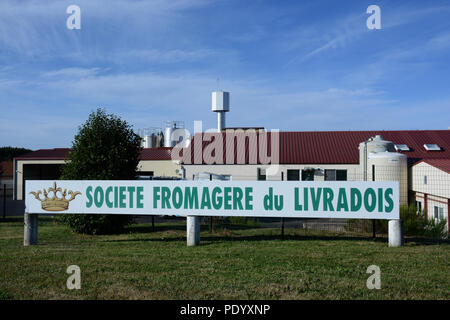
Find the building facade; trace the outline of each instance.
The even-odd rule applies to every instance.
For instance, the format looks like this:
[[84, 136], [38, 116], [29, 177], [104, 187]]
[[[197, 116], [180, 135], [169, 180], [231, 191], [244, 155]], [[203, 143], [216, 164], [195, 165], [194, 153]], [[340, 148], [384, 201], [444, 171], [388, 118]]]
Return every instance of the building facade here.
[[[398, 181], [400, 188], [400, 204], [415, 204], [426, 211], [428, 218], [448, 219], [450, 195], [450, 130], [363, 131], [295, 132], [279, 132], [276, 140], [272, 134], [261, 130], [256, 130], [256, 138], [247, 131], [232, 131], [225, 130], [221, 132], [196, 134], [192, 139], [188, 147], [176, 149], [171, 147], [142, 149], [138, 169], [140, 179], [149, 179], [156, 177], [173, 177], [191, 180], [198, 174], [207, 172], [225, 176], [231, 180], [253, 180], [344, 181]], [[28, 179], [55, 179], [59, 177], [60, 168], [66, 161], [69, 149], [51, 149], [37, 151], [14, 159], [14, 193], [16, 199], [24, 199], [24, 181]], [[276, 149], [273, 142], [277, 141]]]

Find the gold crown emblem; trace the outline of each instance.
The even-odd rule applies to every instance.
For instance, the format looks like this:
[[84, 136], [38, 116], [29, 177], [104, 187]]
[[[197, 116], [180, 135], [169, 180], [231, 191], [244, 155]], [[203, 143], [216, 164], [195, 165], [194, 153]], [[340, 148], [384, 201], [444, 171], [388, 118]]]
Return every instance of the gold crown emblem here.
[[[77, 195], [82, 193], [80, 192], [74, 192], [71, 190], [67, 192], [66, 188], [63, 193], [62, 188], [58, 187], [54, 181], [54, 186], [49, 188], [47, 192], [45, 189], [35, 192], [30, 192], [30, 194], [33, 194], [37, 200], [41, 201], [41, 206], [43, 210], [50, 211], [63, 211], [68, 209], [70, 201], [74, 200]], [[53, 193], [53, 197], [49, 198], [47, 194], [51, 192]], [[63, 195], [60, 199], [57, 195], [57, 191]], [[41, 200], [40, 196], [42, 192], [45, 198]], [[69, 199], [65, 199], [67, 194], [71, 196]]]

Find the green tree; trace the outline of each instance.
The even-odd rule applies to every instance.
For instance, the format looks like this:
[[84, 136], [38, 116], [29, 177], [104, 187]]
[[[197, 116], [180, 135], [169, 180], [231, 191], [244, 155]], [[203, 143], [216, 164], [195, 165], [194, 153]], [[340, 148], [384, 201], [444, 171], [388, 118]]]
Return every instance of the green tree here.
[[[89, 118], [84, 125], [80, 126], [78, 132], [73, 141], [72, 148], [65, 166], [63, 167], [61, 179], [66, 180], [128, 180], [135, 179], [137, 167], [139, 161], [140, 145], [141, 139], [132, 129], [127, 122], [112, 114], [106, 114], [103, 109], [98, 109], [89, 115]], [[96, 214], [84, 215], [79, 214], [62, 216], [63, 222], [69, 225], [73, 231], [81, 233], [96, 234], [112, 233], [121, 231], [123, 227], [131, 222], [131, 216], [125, 215], [100, 215]]]
[[14, 157], [18, 157], [27, 153], [31, 152], [33, 150], [22, 148], [13, 147], [7, 146], [9, 147], [0, 147], [0, 162], [3, 161], [9, 161], [13, 159]]

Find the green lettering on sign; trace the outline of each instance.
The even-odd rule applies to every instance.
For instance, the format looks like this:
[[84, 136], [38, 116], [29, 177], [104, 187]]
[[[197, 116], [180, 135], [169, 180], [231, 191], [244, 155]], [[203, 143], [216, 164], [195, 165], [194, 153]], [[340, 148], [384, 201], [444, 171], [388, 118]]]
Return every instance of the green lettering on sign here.
[[209, 193], [209, 191], [208, 187], [203, 187], [202, 195], [201, 208], [201, 209], [208, 208], [206, 209], [211, 209], [211, 201]]
[[226, 210], [230, 210], [232, 209], [231, 198], [232, 200], [231, 193], [231, 188], [229, 187], [225, 187], [224, 190], [224, 209]]
[[318, 188], [317, 191], [317, 195], [314, 188], [312, 186], [310, 189], [311, 193], [311, 197], [313, 208], [314, 211], [318, 211], [320, 203], [321, 194], [322, 192], [322, 188]]
[[216, 196], [222, 192], [222, 191], [220, 187], [215, 187], [212, 192], [212, 200], [214, 209], [219, 210], [221, 209], [222, 205], [222, 197], [218, 196], [220, 197]]
[[[365, 209], [369, 212], [375, 211], [374, 210], [376, 206], [376, 192], [371, 188], [367, 188], [364, 194], [364, 203]], [[370, 196], [371, 200], [369, 202], [369, 198]]]
[[171, 193], [170, 188], [166, 187], [162, 187], [161, 190], [161, 195], [162, 207], [163, 209], [166, 208], [170, 209], [171, 208], [170, 203], [170, 197]]
[[182, 205], [183, 199], [183, 193], [180, 187], [179, 188], [178, 186], [173, 189], [172, 198], [172, 202], [175, 209], [180, 209]]
[[242, 200], [243, 196], [243, 192], [241, 188], [237, 187], [233, 189], [233, 210], [243, 210]]
[[198, 204], [199, 206], [198, 199], [198, 191], [197, 187], [193, 187], [192, 189], [188, 187], [186, 189], [185, 187], [184, 204], [184, 209], [194, 209], [192, 208], [198, 209]]
[[92, 206], [93, 202], [92, 193], [91, 195], [93, 187], [92, 186], [88, 186], [86, 189], [86, 196], [88, 199], [88, 201], [86, 203], [86, 207], [89, 208]]
[[355, 188], [351, 188], [350, 191], [351, 209], [351, 211], [356, 211], [360, 210], [362, 203], [362, 196], [361, 192], [357, 189]]
[[389, 213], [393, 210], [394, 206], [394, 203], [392, 198], [393, 192], [392, 188], [387, 188], [384, 194], [385, 201], [389, 204], [386, 206], [385, 207], [385, 212]]
[[144, 207], [143, 202], [143, 189], [145, 189], [141, 186], [139, 187], [137, 187], [137, 197], [136, 195], [137, 201], [137, 208], [142, 208]]
[[160, 187], [154, 187], [153, 190], [153, 208], [158, 208], [158, 200], [160, 200]]
[[102, 205], [104, 200], [104, 196], [103, 189], [99, 186], [95, 189], [94, 194], [94, 201], [97, 208], [100, 208]]
[[253, 198], [252, 191], [253, 193], [253, 188], [251, 187], [246, 187], [245, 190], [245, 209], [248, 210], [253, 210], [253, 203], [252, 205]]
[[294, 188], [294, 208], [296, 211], [300, 211], [302, 210], [302, 206], [303, 205], [299, 204], [299, 188]]
[[325, 188], [323, 189], [324, 197], [324, 201], [323, 210], [326, 211], [331, 210], [329, 211], [334, 211], [334, 208], [332, 202], [334, 195], [333, 190], [330, 188]]
[[129, 208], [133, 208], [133, 196], [135, 191], [135, 187], [130, 186], [127, 188], [129, 195]]
[[344, 188], [339, 188], [339, 191], [337, 205], [337, 211], [339, 211], [343, 210], [347, 212], [349, 209], [347, 199], [346, 189]]
[[119, 197], [120, 195], [119, 204], [120, 208], [126, 208], [126, 202], [125, 204], [126, 196], [125, 194], [126, 188], [125, 186], [120, 186], [119, 189]]
[[112, 208], [113, 206], [113, 202], [110, 201], [110, 194], [113, 190], [113, 187], [111, 186], [106, 189], [105, 198], [106, 204], [108, 208]]

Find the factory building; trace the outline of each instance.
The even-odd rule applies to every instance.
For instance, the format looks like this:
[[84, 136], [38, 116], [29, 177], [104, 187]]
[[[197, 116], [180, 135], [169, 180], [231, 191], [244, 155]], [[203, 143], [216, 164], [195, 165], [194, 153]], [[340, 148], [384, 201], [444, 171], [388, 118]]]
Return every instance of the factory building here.
[[[153, 128], [141, 134], [143, 141], [138, 171], [140, 179], [150, 179], [154, 177], [172, 177], [193, 180], [200, 175], [209, 174], [221, 175], [230, 180], [365, 181], [399, 181], [400, 204], [413, 204], [425, 211], [430, 219], [447, 219], [450, 207], [450, 130], [359, 131], [276, 132], [258, 128], [226, 128], [225, 113], [230, 111], [230, 94], [225, 92], [215, 92], [212, 96], [212, 111], [217, 113], [218, 123], [217, 132], [205, 132], [195, 134], [179, 147], [179, 129], [183, 130], [184, 124], [179, 121], [172, 121], [165, 124], [165, 129]], [[14, 159], [14, 189], [15, 199], [24, 199], [24, 181], [28, 179], [57, 179], [68, 155], [69, 149], [47, 149], [35, 151]]]

